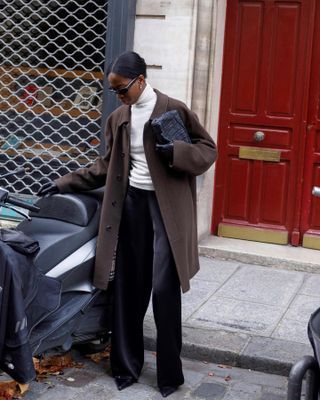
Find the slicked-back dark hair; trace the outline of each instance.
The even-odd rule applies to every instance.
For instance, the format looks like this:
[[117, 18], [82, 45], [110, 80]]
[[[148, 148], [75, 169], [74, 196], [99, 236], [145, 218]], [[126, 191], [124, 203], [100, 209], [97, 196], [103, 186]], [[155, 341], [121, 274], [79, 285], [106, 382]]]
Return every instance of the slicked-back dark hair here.
[[107, 69], [107, 77], [111, 72], [122, 76], [124, 77], [132, 79], [140, 75], [147, 76], [146, 71], [146, 63], [144, 59], [137, 53], [132, 51], [127, 52], [123, 53], [119, 56], [112, 62], [109, 65]]

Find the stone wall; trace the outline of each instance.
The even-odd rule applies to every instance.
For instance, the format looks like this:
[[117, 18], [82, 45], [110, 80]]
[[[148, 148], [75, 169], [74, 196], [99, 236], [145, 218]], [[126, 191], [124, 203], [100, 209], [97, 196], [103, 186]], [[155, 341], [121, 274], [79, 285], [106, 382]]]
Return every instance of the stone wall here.
[[191, 105], [191, 96], [194, 58], [195, 32], [195, 9], [193, 0], [158, 1], [154, 0], [137, 0], [136, 18], [134, 42], [134, 50], [144, 57], [148, 65], [148, 77], [151, 84], [170, 96], [175, 97]]
[[[148, 79], [151, 85], [171, 96], [184, 101], [197, 115], [215, 141], [217, 140], [223, 44], [226, 4], [226, 0], [137, 0], [136, 21], [134, 40], [134, 50], [144, 57], [148, 65]], [[198, 178], [198, 218], [199, 238], [208, 235], [210, 231], [212, 210], [213, 192], [214, 166], [205, 174]]]

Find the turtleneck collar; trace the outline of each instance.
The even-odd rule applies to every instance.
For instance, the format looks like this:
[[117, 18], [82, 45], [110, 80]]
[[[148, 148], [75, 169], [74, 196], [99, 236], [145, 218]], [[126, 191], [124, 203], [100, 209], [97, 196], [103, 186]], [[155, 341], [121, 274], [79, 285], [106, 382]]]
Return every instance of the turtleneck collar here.
[[151, 101], [156, 97], [156, 95], [153, 89], [149, 83], [147, 82], [146, 81], [146, 86], [140, 96], [137, 101], [132, 107], [142, 107], [144, 106]]

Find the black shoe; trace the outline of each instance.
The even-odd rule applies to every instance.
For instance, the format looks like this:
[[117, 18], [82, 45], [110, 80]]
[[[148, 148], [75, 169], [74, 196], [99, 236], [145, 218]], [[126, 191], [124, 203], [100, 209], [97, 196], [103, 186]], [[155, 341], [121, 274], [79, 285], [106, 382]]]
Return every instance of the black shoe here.
[[159, 388], [161, 394], [164, 398], [167, 397], [173, 393], [178, 389], [178, 386], [166, 386]]
[[130, 386], [136, 382], [136, 381], [133, 377], [129, 376], [116, 376], [114, 377], [118, 390], [120, 391]]

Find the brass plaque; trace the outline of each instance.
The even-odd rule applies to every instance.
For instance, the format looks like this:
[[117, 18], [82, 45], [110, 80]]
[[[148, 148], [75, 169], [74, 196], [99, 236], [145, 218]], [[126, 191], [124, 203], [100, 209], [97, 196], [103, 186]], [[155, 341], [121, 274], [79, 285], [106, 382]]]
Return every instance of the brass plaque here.
[[242, 159], [246, 159], [257, 160], [275, 162], [280, 162], [281, 151], [279, 150], [268, 149], [255, 147], [251, 147], [241, 146], [239, 149], [239, 158]]

